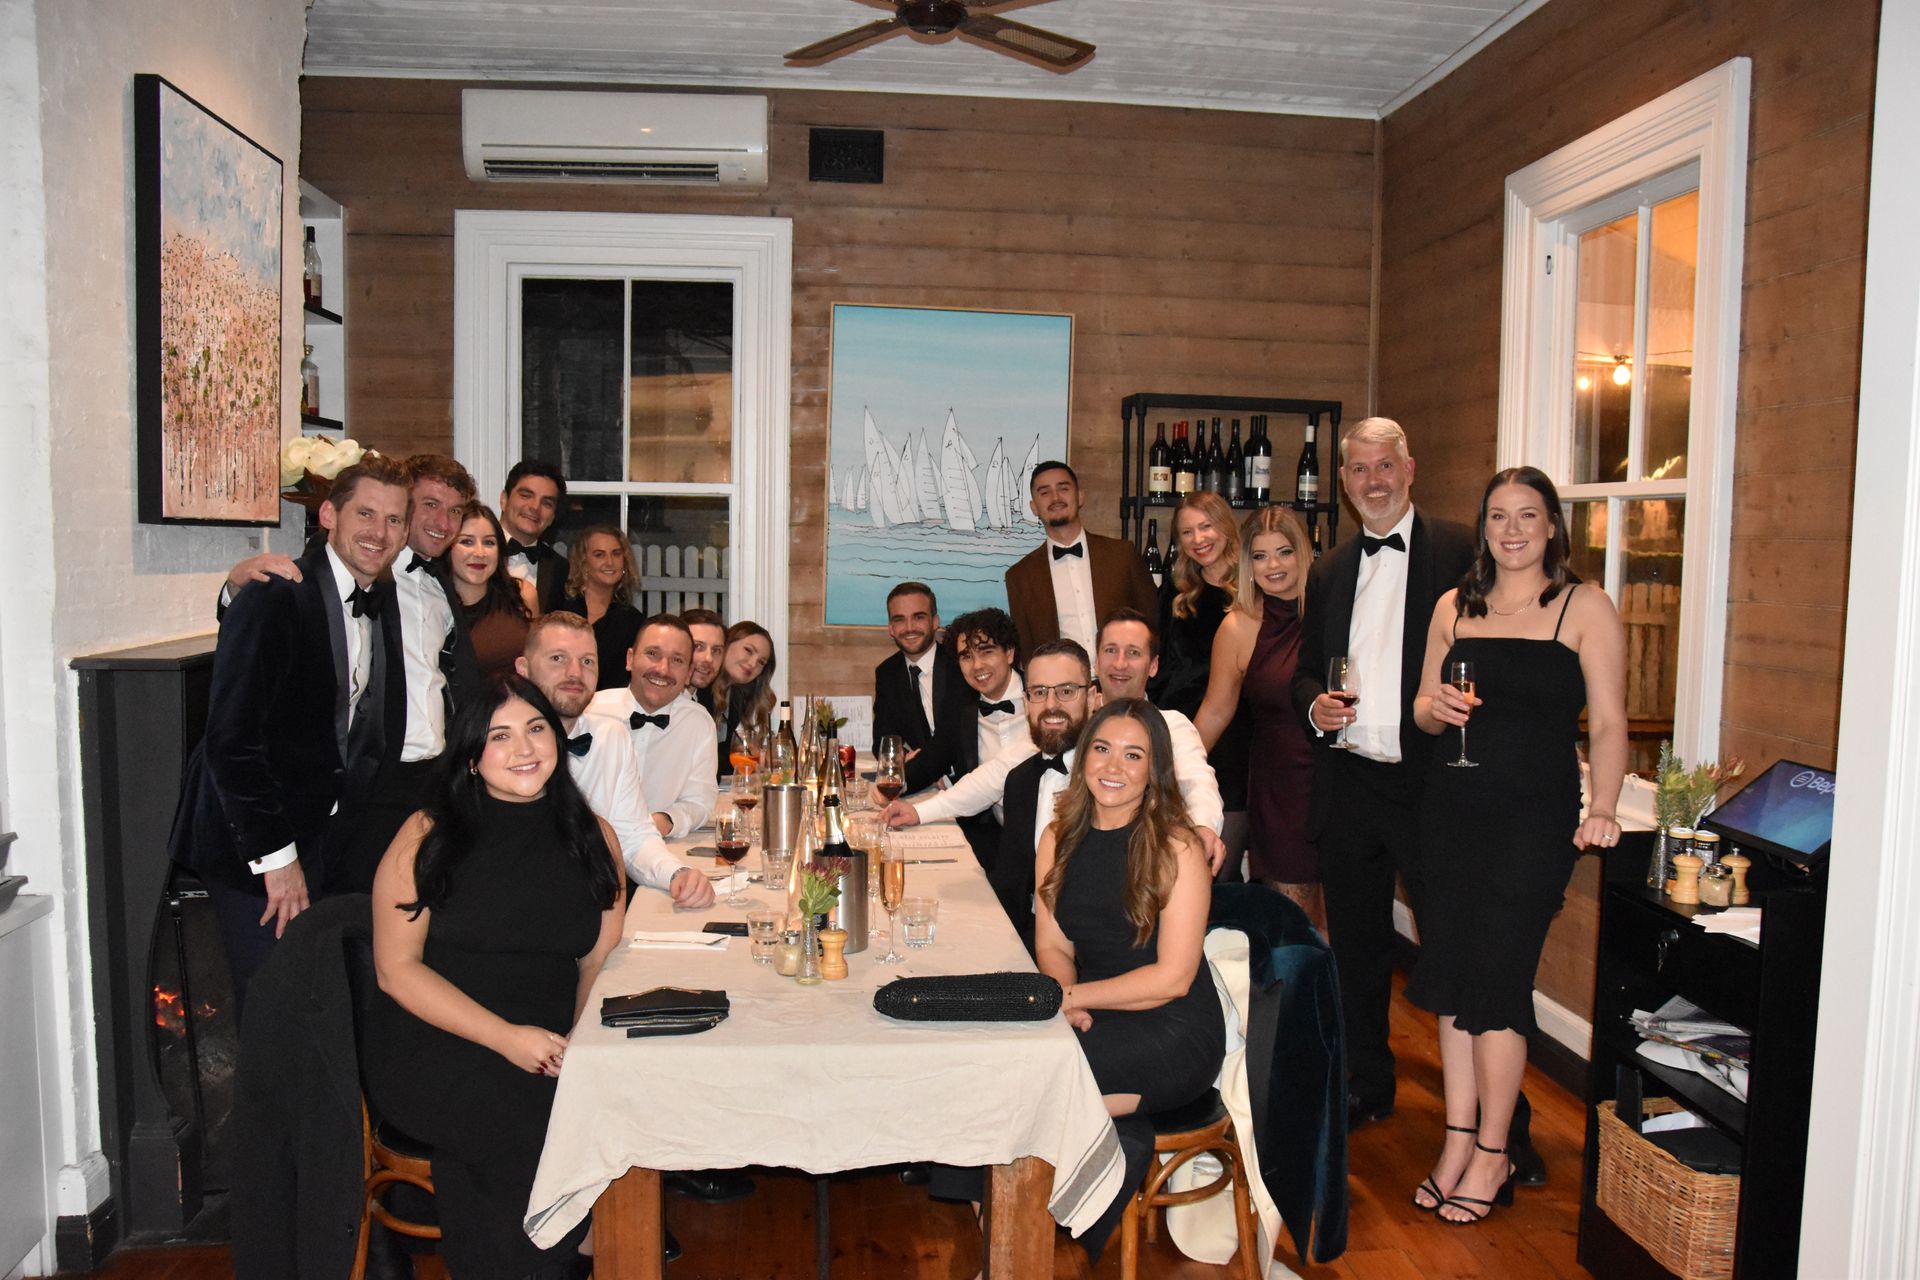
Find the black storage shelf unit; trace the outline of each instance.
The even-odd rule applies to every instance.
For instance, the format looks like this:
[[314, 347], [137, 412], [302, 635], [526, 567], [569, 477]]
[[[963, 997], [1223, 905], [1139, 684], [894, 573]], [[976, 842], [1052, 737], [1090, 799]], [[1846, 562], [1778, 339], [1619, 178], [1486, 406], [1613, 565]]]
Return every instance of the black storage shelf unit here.
[[[1652, 836], [1635, 832], [1604, 857], [1578, 1260], [1590, 1273], [1613, 1280], [1663, 1277], [1668, 1274], [1600, 1209], [1595, 1200], [1598, 1171], [1597, 1107], [1640, 1096], [1672, 1098], [1742, 1146], [1742, 1184], [1733, 1263], [1737, 1280], [1797, 1274], [1826, 894], [1824, 870], [1812, 876], [1775, 865], [1756, 852], [1749, 876], [1755, 904], [1764, 908], [1758, 948], [1726, 935], [1708, 934], [1691, 922], [1716, 908], [1675, 904], [1644, 884]], [[1640, 1041], [1627, 1020], [1634, 1009], [1654, 1010], [1674, 994], [1752, 1032], [1749, 1091], [1745, 1102], [1693, 1072], [1653, 1064], [1636, 1053]]]
[[[1155, 410], [1178, 410], [1208, 413], [1294, 417], [1325, 424], [1328, 434], [1317, 441], [1323, 453], [1321, 500], [1310, 505], [1286, 499], [1269, 502], [1301, 512], [1318, 545], [1329, 550], [1336, 541], [1339, 510], [1336, 466], [1328, 463], [1338, 457], [1331, 441], [1336, 440], [1342, 412], [1341, 401], [1138, 392], [1122, 400], [1122, 488], [1120, 506], [1122, 536], [1144, 551], [1146, 522], [1154, 512], [1173, 510], [1179, 501], [1151, 501], [1146, 496], [1146, 463], [1152, 438], [1148, 433], [1148, 415]], [[1296, 452], [1275, 445], [1273, 491], [1276, 495], [1292, 493]], [[1318, 541], [1320, 518], [1325, 517], [1325, 542]]]

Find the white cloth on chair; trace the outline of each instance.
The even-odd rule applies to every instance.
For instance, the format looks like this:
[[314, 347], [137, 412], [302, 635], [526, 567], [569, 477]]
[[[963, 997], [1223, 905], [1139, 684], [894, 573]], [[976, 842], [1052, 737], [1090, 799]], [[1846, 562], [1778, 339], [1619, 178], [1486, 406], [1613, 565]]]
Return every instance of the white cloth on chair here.
[[[1247, 936], [1239, 930], [1220, 928], [1208, 932], [1204, 952], [1226, 1015], [1226, 1053], [1216, 1086], [1231, 1115], [1258, 1225], [1258, 1257], [1269, 1260], [1262, 1274], [1269, 1280], [1297, 1280], [1297, 1273], [1273, 1256], [1281, 1225], [1280, 1214], [1261, 1177], [1246, 1066], [1246, 1034], [1249, 1005], [1249, 946]], [[1193, 1204], [1173, 1207], [1163, 1211], [1168, 1235], [1186, 1257], [1219, 1266], [1232, 1260], [1239, 1244], [1230, 1184], [1213, 1196]], [[1206, 1181], [1189, 1163], [1168, 1178], [1168, 1190], [1184, 1190]]]

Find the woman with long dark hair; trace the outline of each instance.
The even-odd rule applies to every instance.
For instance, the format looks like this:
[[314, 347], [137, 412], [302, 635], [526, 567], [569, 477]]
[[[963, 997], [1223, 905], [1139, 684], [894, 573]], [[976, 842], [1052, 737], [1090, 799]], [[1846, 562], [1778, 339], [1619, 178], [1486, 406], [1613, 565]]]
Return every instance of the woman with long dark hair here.
[[612, 830], [593, 815], [560, 758], [565, 736], [558, 716], [532, 683], [517, 675], [496, 678], [453, 717], [436, 787], [424, 808], [409, 819], [382, 859], [373, 890], [374, 958], [383, 998], [371, 1009], [361, 1057], [375, 1110], [402, 1130], [432, 1145], [436, 1195], [449, 1271], [463, 1280], [513, 1280], [551, 1274], [568, 1263], [584, 1231], [548, 1252], [535, 1249], [521, 1228], [568, 1039], [598, 972], [620, 937], [625, 875]]
[[[1511, 1199], [1514, 1167], [1505, 1150], [1534, 1025], [1533, 983], [1545, 937], [1581, 849], [1615, 845], [1621, 833], [1615, 814], [1626, 765], [1625, 646], [1622, 623], [1608, 594], [1573, 574], [1563, 507], [1551, 479], [1533, 467], [1497, 472], [1482, 494], [1477, 555], [1458, 588], [1441, 597], [1432, 616], [1414, 717], [1421, 730], [1448, 740], [1434, 755], [1421, 812], [1421, 954], [1406, 995], [1438, 1016], [1447, 1127], [1439, 1159], [1414, 1196], [1415, 1205], [1457, 1225], [1472, 1224]], [[1589, 724], [1590, 799], [1583, 819], [1577, 743], [1583, 707]]]
[[537, 591], [532, 580], [516, 578], [506, 570], [506, 537], [496, 514], [484, 503], [470, 502], [458, 512], [461, 522], [449, 555], [449, 570], [483, 679], [510, 672], [523, 649], [529, 625], [538, 614]]
[[717, 769], [721, 777], [733, 773], [728, 747], [744, 726], [769, 729], [776, 698], [771, 682], [778, 667], [771, 636], [762, 625], [745, 619], [727, 628], [719, 670], [711, 686], [718, 752]]
[[559, 609], [583, 616], [593, 628], [598, 654], [598, 689], [621, 688], [628, 684], [626, 658], [643, 624], [643, 615], [632, 602], [640, 577], [628, 534], [611, 525], [597, 525], [582, 532], [571, 545], [565, 595]]

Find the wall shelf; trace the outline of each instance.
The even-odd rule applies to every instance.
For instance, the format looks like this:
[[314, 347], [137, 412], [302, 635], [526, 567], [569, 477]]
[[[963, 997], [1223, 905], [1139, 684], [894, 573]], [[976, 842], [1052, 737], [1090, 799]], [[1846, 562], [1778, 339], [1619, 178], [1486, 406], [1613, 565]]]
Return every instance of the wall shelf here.
[[319, 371], [319, 414], [302, 414], [302, 432], [318, 432], [342, 439], [348, 434], [346, 406], [347, 387], [345, 372], [345, 212], [338, 202], [304, 180], [299, 183], [303, 249], [306, 229], [311, 227], [322, 264], [321, 296], [319, 302], [303, 301], [304, 344], [312, 348], [312, 358]]

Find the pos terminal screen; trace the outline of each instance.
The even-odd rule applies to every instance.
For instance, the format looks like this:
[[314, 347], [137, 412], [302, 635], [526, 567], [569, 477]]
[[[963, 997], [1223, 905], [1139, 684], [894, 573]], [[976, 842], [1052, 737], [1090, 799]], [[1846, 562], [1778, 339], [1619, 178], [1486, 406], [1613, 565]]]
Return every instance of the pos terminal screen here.
[[1830, 849], [1836, 777], [1831, 771], [1816, 769], [1799, 762], [1778, 761], [1706, 817], [1703, 825], [1720, 833], [1729, 842], [1770, 851], [1806, 866], [1824, 859]]

